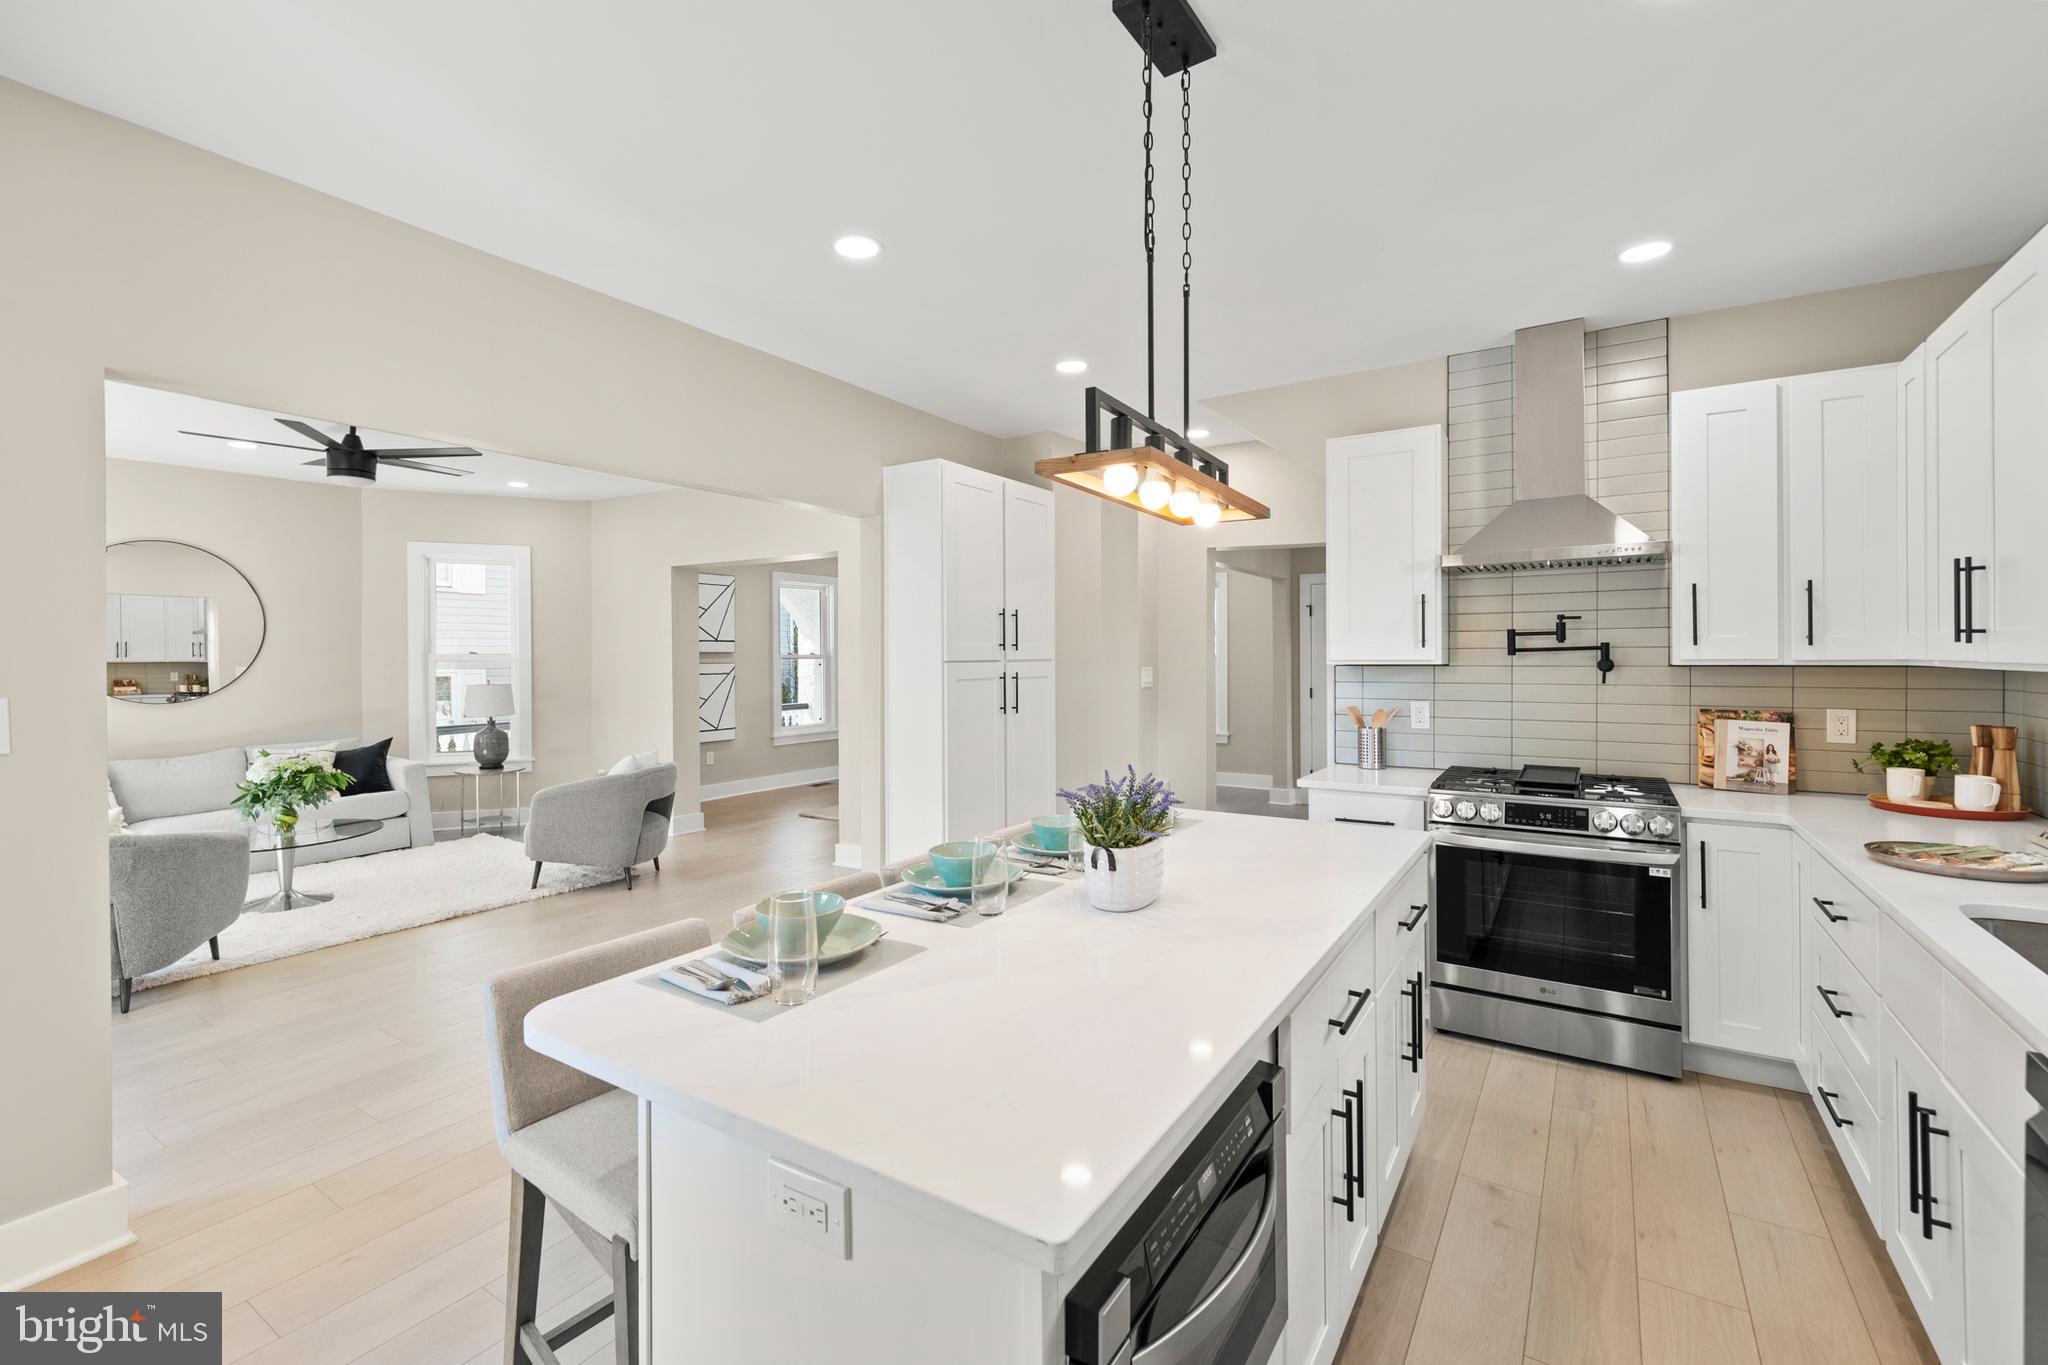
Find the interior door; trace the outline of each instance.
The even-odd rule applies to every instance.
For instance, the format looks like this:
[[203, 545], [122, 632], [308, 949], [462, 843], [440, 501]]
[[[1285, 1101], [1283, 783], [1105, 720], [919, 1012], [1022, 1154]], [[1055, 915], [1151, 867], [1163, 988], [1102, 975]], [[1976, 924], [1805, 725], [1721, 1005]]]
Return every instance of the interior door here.
[[1312, 773], [1328, 764], [1332, 731], [1330, 687], [1327, 650], [1327, 574], [1303, 574], [1300, 585], [1301, 691], [1301, 773]]
[[1003, 546], [1005, 604], [1009, 613], [1010, 645], [1008, 652], [1011, 659], [1052, 659], [1055, 645], [1055, 549], [1053, 492], [1013, 482], [1005, 484]]
[[941, 513], [943, 647], [945, 660], [972, 661], [1007, 659], [1010, 626], [1004, 596], [1005, 479], [947, 465], [942, 474]]
[[1009, 670], [1009, 708], [1006, 718], [1004, 755], [1005, 777], [1005, 827], [1057, 811], [1057, 728], [1053, 661], [1012, 661]]
[[1005, 767], [1010, 698], [1010, 671], [995, 661], [945, 664], [944, 715], [946, 750], [943, 840], [967, 839], [1006, 827]]

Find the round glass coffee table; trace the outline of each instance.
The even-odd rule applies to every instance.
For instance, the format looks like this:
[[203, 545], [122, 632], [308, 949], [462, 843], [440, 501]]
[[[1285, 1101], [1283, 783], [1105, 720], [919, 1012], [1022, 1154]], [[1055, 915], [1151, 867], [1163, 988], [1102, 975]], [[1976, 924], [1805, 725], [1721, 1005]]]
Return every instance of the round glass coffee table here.
[[274, 852], [277, 857], [278, 892], [247, 902], [243, 910], [257, 912], [283, 911], [331, 901], [331, 894], [297, 892], [292, 888], [296, 851], [367, 836], [383, 828], [386, 821], [379, 819], [348, 819], [321, 826], [305, 821], [289, 835], [266, 823], [250, 827], [249, 845], [252, 852]]

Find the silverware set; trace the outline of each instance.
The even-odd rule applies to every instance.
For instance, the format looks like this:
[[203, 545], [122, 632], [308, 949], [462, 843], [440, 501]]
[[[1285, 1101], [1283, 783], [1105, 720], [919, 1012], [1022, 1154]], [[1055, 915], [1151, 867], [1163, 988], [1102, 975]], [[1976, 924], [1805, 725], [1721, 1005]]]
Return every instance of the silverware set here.
[[757, 989], [741, 978], [725, 971], [710, 959], [687, 959], [672, 964], [674, 969], [699, 981], [711, 989], [731, 994], [737, 999], [750, 999], [765, 992], [765, 988]]

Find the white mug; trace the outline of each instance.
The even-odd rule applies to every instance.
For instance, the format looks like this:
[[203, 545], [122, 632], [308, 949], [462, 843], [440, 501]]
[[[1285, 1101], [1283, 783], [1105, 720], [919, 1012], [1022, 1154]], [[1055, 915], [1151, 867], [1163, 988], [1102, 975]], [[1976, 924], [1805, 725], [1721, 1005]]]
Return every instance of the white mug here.
[[1955, 791], [1955, 804], [1960, 810], [1987, 811], [1995, 809], [2000, 799], [2001, 785], [1991, 777], [1979, 775], [1959, 775], [1954, 779]]

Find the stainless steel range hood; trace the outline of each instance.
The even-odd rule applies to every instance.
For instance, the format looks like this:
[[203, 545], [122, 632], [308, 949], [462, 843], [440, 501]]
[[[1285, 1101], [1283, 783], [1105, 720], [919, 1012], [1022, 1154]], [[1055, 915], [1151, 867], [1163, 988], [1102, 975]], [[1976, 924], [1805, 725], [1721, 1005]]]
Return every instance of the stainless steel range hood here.
[[1493, 573], [1552, 568], [1662, 563], [1669, 548], [1586, 494], [1585, 322], [1580, 319], [1518, 330], [1515, 341], [1514, 454], [1515, 500], [1441, 564], [1450, 573]]

